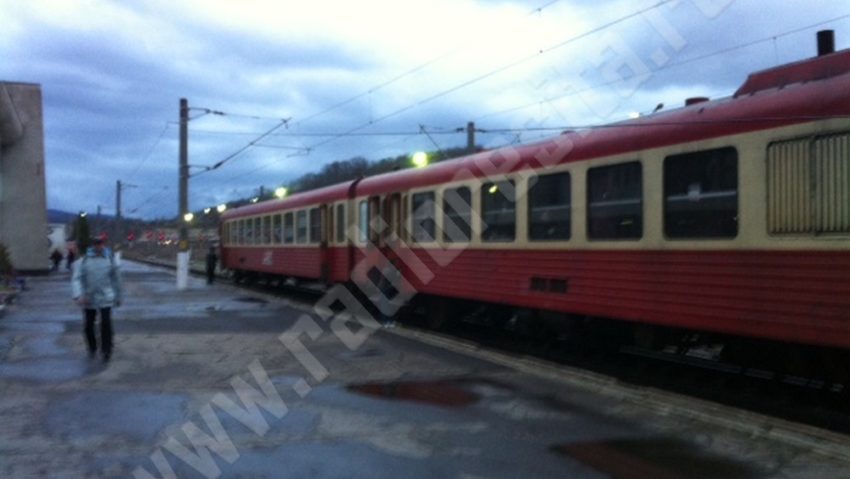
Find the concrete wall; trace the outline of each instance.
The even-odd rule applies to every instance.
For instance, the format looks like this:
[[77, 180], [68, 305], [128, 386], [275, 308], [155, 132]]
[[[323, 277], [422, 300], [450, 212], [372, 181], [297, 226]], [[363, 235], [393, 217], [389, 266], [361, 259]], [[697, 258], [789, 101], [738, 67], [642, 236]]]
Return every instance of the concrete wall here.
[[49, 268], [49, 244], [46, 211], [44, 135], [41, 86], [34, 84], [0, 82], [0, 241], [9, 248], [13, 264], [20, 272], [47, 272]]

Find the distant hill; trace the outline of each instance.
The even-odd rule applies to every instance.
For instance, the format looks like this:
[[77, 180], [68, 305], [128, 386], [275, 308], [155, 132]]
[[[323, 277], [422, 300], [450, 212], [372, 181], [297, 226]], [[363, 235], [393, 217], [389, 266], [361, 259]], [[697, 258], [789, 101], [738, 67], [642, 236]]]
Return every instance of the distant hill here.
[[[63, 224], [71, 222], [75, 220], [78, 214], [61, 210], [47, 209], [47, 219], [48, 223], [63, 223]], [[111, 215], [101, 214], [99, 218], [104, 221], [111, 221], [114, 217]], [[97, 218], [97, 215], [90, 213], [89, 219]]]
[[48, 223], [67, 223], [73, 221], [76, 217], [78, 213], [73, 213], [60, 210], [48, 209], [47, 212], [47, 219]]

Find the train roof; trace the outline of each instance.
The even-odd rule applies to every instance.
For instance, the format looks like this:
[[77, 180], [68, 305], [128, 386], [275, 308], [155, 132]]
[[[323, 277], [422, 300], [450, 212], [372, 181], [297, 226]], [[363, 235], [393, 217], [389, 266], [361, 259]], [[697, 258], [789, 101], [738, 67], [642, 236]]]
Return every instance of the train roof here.
[[758, 72], [751, 74], [734, 96], [715, 100], [702, 100], [675, 110], [663, 111], [644, 117], [577, 131], [570, 131], [540, 142], [519, 146], [511, 146], [438, 163], [423, 169], [412, 169], [366, 178], [356, 187], [358, 196], [409, 189], [476, 177], [497, 178], [501, 175], [531, 168], [537, 168], [632, 152], [636, 154], [647, 149], [713, 138], [833, 117], [850, 116], [850, 49]]
[[[732, 97], [713, 100], [701, 100], [677, 109], [659, 112], [639, 118], [577, 131], [569, 131], [549, 139], [525, 145], [504, 147], [438, 163], [422, 169], [410, 169], [387, 173], [362, 179], [356, 186], [356, 196], [382, 194], [474, 178], [495, 178], [517, 171], [634, 152], [636, 157], [643, 150], [836, 117], [850, 117], [850, 49], [752, 73]], [[252, 215], [311, 204], [336, 201], [346, 198], [355, 180], [295, 195], [289, 198], [242, 207], [225, 213], [224, 218]]]
[[339, 201], [347, 198], [349, 189], [354, 182], [354, 180], [296, 194], [289, 197], [252, 204], [225, 211], [222, 215], [223, 220], [269, 213], [283, 209], [296, 208], [303, 206]]

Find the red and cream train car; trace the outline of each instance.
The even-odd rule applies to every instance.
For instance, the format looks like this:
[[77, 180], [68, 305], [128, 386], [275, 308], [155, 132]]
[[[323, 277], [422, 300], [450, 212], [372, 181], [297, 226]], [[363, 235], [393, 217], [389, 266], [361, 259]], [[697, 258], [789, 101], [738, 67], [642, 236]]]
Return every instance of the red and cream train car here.
[[415, 170], [398, 171], [229, 211], [222, 217], [223, 265], [241, 275], [257, 273], [315, 279], [333, 283], [350, 281], [352, 268], [373, 248], [394, 257], [403, 275], [419, 294], [562, 313], [564, 318], [610, 318], [625, 322], [845, 349], [850, 349], [850, 49], [752, 74], [732, 97], [717, 100], [695, 99], [684, 107], [585, 131], [568, 132], [538, 143], [489, 151]]

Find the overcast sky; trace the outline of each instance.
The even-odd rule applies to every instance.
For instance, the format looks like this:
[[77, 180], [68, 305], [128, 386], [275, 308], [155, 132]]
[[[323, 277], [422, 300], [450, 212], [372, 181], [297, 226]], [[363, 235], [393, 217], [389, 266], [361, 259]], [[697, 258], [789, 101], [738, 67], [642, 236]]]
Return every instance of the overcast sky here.
[[[115, 180], [136, 186], [124, 191], [123, 214], [143, 218], [175, 216], [177, 209], [179, 98], [186, 98], [192, 108], [189, 126], [189, 161], [195, 174], [243, 149], [219, 168], [190, 178], [190, 210], [253, 195], [259, 186], [281, 186], [327, 162], [360, 156], [374, 160], [416, 151], [464, 146], [466, 134], [452, 132], [473, 120], [480, 129], [501, 131], [477, 133], [476, 143], [489, 148], [535, 140], [564, 128], [618, 121], [636, 113], [650, 113], [658, 103], [675, 109], [691, 96], [729, 97], [751, 72], [816, 55], [815, 31], [834, 28], [838, 50], [850, 46], [850, 6], [844, 0], [683, 0], [679, 1], [587, 0], [272, 1], [160, 0], [124, 2], [91, 0], [0, 0], [0, 81], [40, 83], [44, 101], [48, 207], [58, 210], [115, 213]], [[205, 114], [206, 108], [226, 115]], [[257, 139], [278, 125], [271, 135]]]

